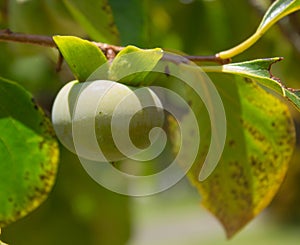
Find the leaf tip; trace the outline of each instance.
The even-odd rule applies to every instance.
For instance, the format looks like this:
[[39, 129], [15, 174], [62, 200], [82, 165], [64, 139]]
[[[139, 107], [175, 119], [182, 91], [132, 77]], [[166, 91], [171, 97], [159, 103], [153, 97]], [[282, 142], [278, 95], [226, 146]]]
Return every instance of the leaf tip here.
[[236, 222], [229, 223], [225, 223], [221, 221], [220, 221], [225, 231], [226, 239], [229, 240], [233, 238], [236, 235], [251, 221], [253, 217], [250, 217], [250, 218]]

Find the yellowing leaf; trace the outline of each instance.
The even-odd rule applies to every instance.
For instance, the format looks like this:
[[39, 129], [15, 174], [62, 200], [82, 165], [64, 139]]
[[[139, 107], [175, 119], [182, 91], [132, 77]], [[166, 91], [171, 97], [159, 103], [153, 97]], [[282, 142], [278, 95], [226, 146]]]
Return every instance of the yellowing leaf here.
[[[178, 88], [178, 92], [186, 99], [196, 115], [200, 131], [200, 144], [197, 157], [192, 168], [187, 175], [189, 179], [199, 192], [202, 198], [202, 203], [222, 224], [229, 238], [235, 234], [257, 215], [270, 203], [284, 179], [295, 143], [295, 132], [292, 119], [286, 105], [275, 97], [269, 94], [249, 79], [244, 79], [238, 76], [215, 74], [211, 76], [213, 84], [217, 87], [226, 112], [227, 130], [225, 146], [221, 158], [216, 167], [204, 181], [199, 180], [199, 173], [203, 171], [204, 163], [208, 154], [215, 144], [211, 144], [212, 130], [214, 126], [210, 126], [212, 119], [207, 111], [207, 107], [191, 87], [178, 86], [173, 80], [173, 88]], [[180, 145], [180, 135], [173, 134], [174, 151], [178, 152]], [[183, 122], [188, 123], [192, 115], [186, 114], [183, 118]], [[185, 65], [179, 64], [177, 70], [186, 69]], [[173, 125], [171, 119], [169, 129], [172, 135]], [[199, 72], [199, 82], [202, 82], [199, 70], [194, 69], [195, 73]], [[194, 135], [191, 124], [191, 131], [189, 135]], [[181, 144], [188, 145], [188, 140]], [[223, 125], [217, 124], [218, 129]], [[185, 164], [183, 157], [180, 161]]]
[[217, 167], [211, 175], [203, 182], [198, 182], [199, 167], [201, 167], [204, 158], [201, 153], [189, 175], [189, 177], [202, 196], [202, 204], [220, 220], [224, 227], [229, 238], [242, 228], [265, 208], [270, 203], [281, 184], [288, 168], [288, 164], [292, 154], [295, 142], [295, 134], [292, 119], [286, 106], [277, 99], [260, 88], [254, 83], [249, 80], [245, 80], [237, 78], [223, 76], [215, 79], [215, 83], [221, 94], [225, 108], [227, 117], [227, 138], [222, 157]]

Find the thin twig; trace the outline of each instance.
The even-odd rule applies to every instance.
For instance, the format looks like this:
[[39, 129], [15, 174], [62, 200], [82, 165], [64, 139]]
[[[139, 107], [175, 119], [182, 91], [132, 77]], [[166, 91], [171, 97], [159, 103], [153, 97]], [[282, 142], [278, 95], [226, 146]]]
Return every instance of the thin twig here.
[[231, 59], [223, 59], [221, 58], [217, 55], [212, 55], [210, 56], [183, 56], [187, 59], [191, 61], [198, 62], [213, 62], [218, 63], [224, 65], [222, 64], [227, 64], [231, 62]]
[[49, 47], [56, 47], [54, 40], [50, 36], [36, 35], [31, 35], [19, 33], [15, 33], [11, 31], [8, 29], [3, 29], [5, 30], [0, 30], [0, 41], [17, 42], [21, 43], [39, 45]]
[[[0, 30], [0, 41], [9, 42], [14, 42], [44, 46], [53, 48], [57, 48], [56, 44], [51, 36], [37, 35], [28, 34], [20, 33], [15, 33], [8, 29], [3, 29], [5, 30]], [[199, 62], [212, 62], [221, 64], [225, 64], [230, 63], [231, 59], [222, 59], [216, 55], [208, 56], [181, 56], [173, 55], [169, 53], [164, 53], [163, 59], [166, 60], [177, 63], [187, 63], [188, 61]], [[112, 45], [104, 43], [98, 42], [91, 42], [94, 44], [102, 50], [102, 51], [107, 57], [110, 60], [114, 58], [116, 54], [120, 52], [124, 47]], [[60, 59], [58, 69], [61, 64], [61, 60]]]
[[56, 68], [56, 72], [60, 72], [63, 64], [64, 59], [61, 53], [59, 52], [58, 60], [57, 63]]
[[206, 56], [196, 56], [182, 55], [178, 55], [166, 52], [165, 51], [163, 58], [163, 60], [169, 61], [173, 62], [177, 64], [184, 63], [189, 63], [190, 61], [195, 62], [212, 62], [221, 64], [221, 65], [230, 63], [231, 61], [231, 59], [222, 59], [216, 55]]

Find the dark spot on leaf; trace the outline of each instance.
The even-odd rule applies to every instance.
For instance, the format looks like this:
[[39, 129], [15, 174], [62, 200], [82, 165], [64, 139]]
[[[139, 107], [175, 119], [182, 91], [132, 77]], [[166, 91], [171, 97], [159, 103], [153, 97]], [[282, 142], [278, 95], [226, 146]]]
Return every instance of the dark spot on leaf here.
[[253, 138], [261, 142], [267, 141], [266, 140], [266, 139], [264, 135], [259, 131], [258, 132], [257, 128], [242, 119], [241, 118], [241, 122], [244, 128], [251, 134]]
[[235, 145], [235, 141], [233, 140], [229, 140], [229, 146], [231, 147]]
[[164, 70], [165, 75], [168, 77], [170, 76], [170, 70], [168, 65], [167, 65]]
[[13, 198], [11, 196], [9, 199], [8, 197], [8, 202], [12, 203], [13, 202]]
[[284, 145], [284, 143], [281, 139], [278, 143], [279, 147], [280, 146]]
[[34, 105], [34, 109], [37, 110], [39, 109], [37, 104], [34, 98], [32, 96], [31, 100]]
[[231, 168], [230, 169], [231, 173], [231, 177], [237, 184], [237, 186], [244, 187], [246, 190], [249, 186], [249, 184], [247, 179], [243, 168], [241, 164], [237, 161], [232, 161], [234, 162], [230, 162], [229, 164]]
[[16, 217], [20, 217], [21, 216], [21, 212], [19, 211], [17, 211], [15, 215]]
[[41, 181], [45, 181], [47, 178], [47, 176], [45, 175], [41, 175], [40, 177]]
[[39, 148], [41, 151], [44, 147], [45, 142], [46, 143], [43, 139], [39, 144]]
[[111, 12], [110, 6], [107, 4], [105, 4], [101, 6], [101, 9], [108, 14], [112, 13]]
[[252, 80], [249, 78], [244, 78], [245, 82], [248, 83], [252, 83]]
[[113, 29], [115, 26], [115, 22], [111, 22], [110, 24], [109, 22], [109, 27]]

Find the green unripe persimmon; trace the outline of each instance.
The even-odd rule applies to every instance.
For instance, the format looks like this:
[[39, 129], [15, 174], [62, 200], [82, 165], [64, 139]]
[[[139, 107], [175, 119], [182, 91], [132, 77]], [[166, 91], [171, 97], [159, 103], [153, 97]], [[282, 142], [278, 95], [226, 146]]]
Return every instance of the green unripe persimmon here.
[[164, 121], [164, 114], [161, 102], [157, 95], [149, 88], [140, 88], [130, 87], [113, 81], [103, 80], [97, 80], [97, 81], [80, 83], [77, 81], [73, 81], [65, 85], [59, 92], [53, 105], [52, 114], [52, 121], [57, 135], [63, 145], [71, 151], [84, 158], [97, 161], [119, 161], [137, 153], [137, 149], [141, 150], [149, 147], [153, 140], [157, 139], [159, 131], [150, 131], [157, 127], [161, 128]]

